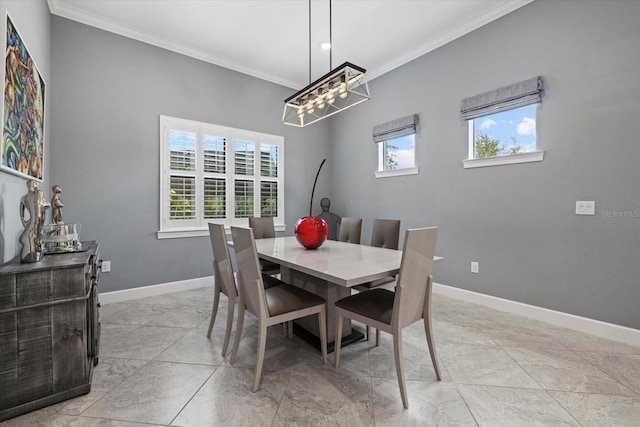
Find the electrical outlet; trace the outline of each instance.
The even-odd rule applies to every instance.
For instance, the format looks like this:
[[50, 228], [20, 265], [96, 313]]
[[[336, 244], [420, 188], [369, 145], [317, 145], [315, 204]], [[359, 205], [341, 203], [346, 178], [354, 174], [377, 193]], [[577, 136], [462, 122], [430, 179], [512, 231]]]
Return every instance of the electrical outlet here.
[[477, 262], [471, 262], [471, 272], [474, 273], [479, 273], [479, 263]]
[[101, 271], [105, 273], [108, 272], [110, 272], [111, 266], [111, 265], [110, 261], [102, 261], [101, 267]]
[[595, 201], [576, 201], [576, 215], [595, 215]]

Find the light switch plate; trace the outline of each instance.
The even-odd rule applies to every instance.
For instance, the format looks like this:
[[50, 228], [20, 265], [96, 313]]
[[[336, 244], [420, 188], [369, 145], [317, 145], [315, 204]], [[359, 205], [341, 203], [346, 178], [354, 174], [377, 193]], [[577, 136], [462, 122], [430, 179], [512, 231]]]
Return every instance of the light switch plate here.
[[576, 201], [576, 215], [595, 215], [595, 201]]
[[471, 272], [474, 273], [479, 273], [479, 263], [477, 262], [471, 262]]

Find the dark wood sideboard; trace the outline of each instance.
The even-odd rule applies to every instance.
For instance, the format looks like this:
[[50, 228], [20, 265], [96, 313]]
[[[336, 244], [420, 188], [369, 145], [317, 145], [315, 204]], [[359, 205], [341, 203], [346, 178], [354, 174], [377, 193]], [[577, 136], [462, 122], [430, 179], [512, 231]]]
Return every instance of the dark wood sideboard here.
[[21, 264], [18, 257], [0, 267], [0, 421], [89, 392], [91, 387], [93, 368], [98, 362], [99, 337], [100, 333], [98, 293], [97, 287], [101, 262], [98, 243], [93, 242], [83, 242], [83, 252], [47, 255], [38, 263]]

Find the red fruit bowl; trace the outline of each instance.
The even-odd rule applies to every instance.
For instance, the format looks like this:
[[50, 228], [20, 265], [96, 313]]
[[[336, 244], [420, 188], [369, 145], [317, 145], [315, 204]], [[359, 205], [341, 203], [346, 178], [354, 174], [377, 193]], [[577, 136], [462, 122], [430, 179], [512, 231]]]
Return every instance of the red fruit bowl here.
[[295, 227], [295, 234], [298, 241], [302, 246], [308, 249], [315, 249], [321, 246], [327, 238], [328, 234], [328, 225], [322, 218], [313, 216], [305, 217], [298, 220]]

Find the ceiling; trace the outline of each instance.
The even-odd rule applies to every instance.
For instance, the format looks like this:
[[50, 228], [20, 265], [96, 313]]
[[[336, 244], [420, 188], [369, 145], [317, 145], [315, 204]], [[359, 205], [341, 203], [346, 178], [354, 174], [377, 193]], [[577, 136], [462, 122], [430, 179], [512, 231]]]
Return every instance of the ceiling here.
[[[367, 69], [367, 78], [371, 80], [533, 1], [521, 0], [332, 0], [330, 20], [329, 0], [313, 0], [311, 6], [311, 44], [309, 44], [309, 0], [91, 0], [47, 0], [52, 14], [80, 22], [282, 85], [298, 89], [330, 71], [330, 58], [333, 69], [346, 61]], [[321, 50], [320, 43], [330, 39], [330, 22], [333, 51]]]

